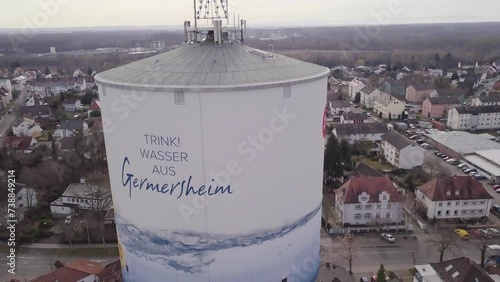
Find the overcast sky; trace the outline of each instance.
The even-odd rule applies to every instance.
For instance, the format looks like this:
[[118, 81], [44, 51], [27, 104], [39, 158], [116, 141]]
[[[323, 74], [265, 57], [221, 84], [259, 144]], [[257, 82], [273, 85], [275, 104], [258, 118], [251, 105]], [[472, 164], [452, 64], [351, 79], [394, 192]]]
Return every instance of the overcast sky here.
[[[386, 17], [377, 20], [376, 14], [383, 14], [390, 15], [389, 24], [406, 23], [473, 22], [500, 21], [500, 0], [334, 0], [229, 0], [230, 13], [237, 12], [251, 25], [269, 25], [273, 24], [294, 25], [339, 25], [366, 24], [380, 22], [387, 23]], [[192, 0], [52, 0], [21, 0], [17, 1], [2, 1], [2, 16], [0, 16], [0, 28], [23, 28], [31, 24], [38, 28], [108, 26], [142, 26], [165, 25], [182, 25], [184, 20], [191, 20], [193, 16], [193, 4]]]

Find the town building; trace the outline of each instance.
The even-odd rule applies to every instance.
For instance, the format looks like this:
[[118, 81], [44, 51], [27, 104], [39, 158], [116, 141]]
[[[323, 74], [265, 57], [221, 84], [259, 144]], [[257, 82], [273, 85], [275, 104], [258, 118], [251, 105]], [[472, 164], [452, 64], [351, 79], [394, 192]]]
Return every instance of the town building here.
[[401, 197], [391, 179], [385, 175], [381, 177], [358, 177], [352, 178], [336, 190], [335, 210], [340, 221], [345, 225], [352, 225], [356, 226], [363, 225], [374, 225], [372, 226], [383, 225], [398, 224], [402, 222], [403, 218], [402, 213]]
[[26, 101], [25, 106], [32, 106], [47, 105], [47, 104], [44, 98], [42, 98], [42, 95], [38, 93], [36, 93], [33, 95]]
[[460, 257], [438, 263], [433, 263], [422, 265], [415, 265], [415, 272], [413, 282], [492, 282], [499, 281], [493, 279], [486, 271], [473, 261], [465, 257]]
[[353, 282], [353, 280], [351, 276], [348, 271], [344, 268], [335, 264], [326, 262], [321, 264], [320, 267], [317, 277], [315, 281], [320, 282]]
[[81, 102], [79, 99], [75, 98], [68, 98], [63, 101], [63, 104], [62, 104], [65, 111], [72, 112], [79, 110], [81, 107]]
[[478, 180], [471, 176], [466, 175], [464, 176], [446, 176], [438, 177], [418, 187], [416, 195], [417, 200], [426, 208], [426, 212], [427, 218], [446, 219], [471, 218], [476, 218], [487, 217], [489, 214], [493, 198]]
[[349, 96], [351, 100], [351, 101], [355, 101], [357, 93], [358, 95], [358, 92], [360, 97], [361, 97], [360, 90], [366, 86], [366, 85], [364, 82], [358, 79], [354, 79], [348, 84], [349, 90]]
[[374, 97], [374, 110], [378, 117], [387, 119], [391, 120], [392, 119], [400, 119], [405, 109], [405, 104], [401, 101], [394, 97], [386, 93], [382, 92]]
[[464, 131], [439, 131], [425, 135], [426, 142], [441, 152], [452, 158], [459, 159], [463, 158], [465, 155], [484, 150], [500, 150], [500, 143], [493, 141], [497, 138], [489, 134], [474, 134]]
[[35, 118], [39, 117], [43, 118], [52, 116], [51, 115], [51, 111], [49, 105], [36, 105], [32, 106], [25, 106], [19, 107], [19, 113], [21, 116], [25, 114], [28, 114]]
[[358, 142], [369, 142], [373, 143], [377, 142], [381, 140], [381, 136], [388, 131], [387, 125], [383, 123], [355, 123], [351, 124], [337, 124], [333, 130], [334, 136], [340, 140], [344, 139], [348, 141], [349, 144], [354, 144]]
[[75, 136], [77, 133], [82, 132], [83, 134], [87, 134], [88, 129], [88, 125], [85, 121], [81, 120], [66, 120], [61, 122], [56, 130], [53, 134], [54, 138], [59, 138]]
[[57, 76], [50, 78], [45, 78], [31, 82], [31, 91], [38, 91], [43, 93], [47, 96], [53, 96], [58, 95], [63, 92], [66, 92], [71, 90], [78, 91], [83, 91], [87, 89], [87, 79], [92, 78], [91, 76], [83, 78], [84, 77], [77, 77], [75, 78], [71, 76]]
[[12, 89], [13, 91], [12, 85], [10, 79], [0, 79], [0, 87], [3, 87], [8, 91], [10, 99], [12, 99]]
[[466, 164], [471, 167], [475, 168], [479, 174], [486, 176], [495, 183], [500, 183], [500, 149], [493, 149], [489, 150], [480, 150], [472, 152], [468, 154], [463, 155], [462, 162]]
[[87, 210], [92, 210], [105, 211], [109, 210], [112, 206], [111, 192], [109, 188], [103, 187], [98, 188], [93, 185], [87, 183], [83, 177], [79, 183], [71, 183], [63, 193], [61, 197], [50, 203], [51, 214], [56, 217], [64, 216], [78, 212], [80, 209]]
[[361, 95], [360, 98], [360, 103], [364, 106], [369, 109], [373, 108], [373, 104], [374, 98], [375, 97], [382, 92], [379, 90], [372, 86], [368, 85], [367, 85], [360, 90]]
[[36, 278], [29, 282], [64, 282], [68, 281], [89, 282], [93, 282], [97, 281], [102, 282], [122, 282], [123, 280], [121, 272], [121, 266], [120, 259], [106, 265], [103, 265], [98, 262], [85, 259], [80, 259], [68, 264], [58, 261], [55, 263], [56, 269], [49, 273]]
[[375, 169], [368, 165], [363, 162], [360, 162], [356, 167], [351, 176], [352, 177], [375, 177], [384, 176], [384, 175]]
[[341, 116], [340, 123], [343, 124], [365, 123], [369, 123], [370, 122], [370, 118], [367, 113], [363, 112], [359, 113], [351, 112], [344, 112]]
[[382, 84], [380, 88], [381, 91], [389, 94], [396, 97], [400, 97], [404, 98], [406, 95], [407, 82], [403, 80], [387, 80], [382, 83]]
[[403, 135], [395, 131], [391, 130], [381, 136], [381, 150], [384, 155], [386, 160], [393, 166], [399, 169], [412, 169], [416, 167], [422, 167], [424, 160], [424, 149], [415, 143], [411, 141]]
[[100, 102], [99, 100], [94, 98], [95, 99], [92, 99], [91, 103], [87, 111], [88, 111], [88, 116], [90, 119], [90, 114], [95, 111], [101, 112], [101, 107]]
[[35, 138], [31, 137], [22, 137], [8, 136], [4, 138], [4, 147], [10, 151], [11, 152], [15, 154], [26, 153], [24, 154], [32, 153], [33, 151], [36, 147], [37, 141]]
[[452, 96], [448, 96], [446, 97], [442, 97], [428, 98], [424, 100], [422, 107], [422, 116], [433, 119], [438, 119], [446, 117], [450, 109], [461, 106], [459, 98]]
[[448, 127], [454, 130], [469, 130], [473, 131], [478, 130], [485, 130], [496, 129], [500, 128], [500, 106], [494, 105], [496, 106], [469, 106], [457, 107], [453, 108], [448, 111], [447, 120], [447, 127]]
[[0, 102], [4, 104], [4, 105], [8, 105], [10, 103], [11, 99], [11, 95], [10, 95], [8, 90], [4, 87], [0, 87]]
[[351, 112], [351, 108], [350, 103], [348, 100], [332, 100], [327, 102], [330, 110], [330, 115], [333, 116], [340, 116], [344, 113], [348, 113]]
[[438, 95], [438, 97], [456, 97], [460, 102], [460, 104], [463, 103], [467, 95], [467, 91], [465, 89], [455, 88], [448, 88], [446, 89], [436, 89], [436, 91]]
[[14, 136], [21, 137], [38, 137], [42, 136], [42, 130], [40, 126], [32, 119], [20, 117], [16, 119], [12, 125], [12, 129]]
[[471, 106], [489, 106], [500, 105], [500, 95], [489, 95], [485, 96], [480, 96], [473, 98], [471, 102]]
[[417, 103], [422, 103], [425, 99], [433, 97], [438, 97], [438, 93], [435, 88], [433, 84], [426, 84], [416, 83], [418, 84], [411, 85], [407, 87], [406, 92], [406, 99], [408, 102]]
[[37, 193], [35, 189], [33, 188], [28, 187], [25, 185], [20, 183], [16, 183], [17, 189], [19, 189], [16, 195], [16, 207], [19, 209], [24, 209], [35, 208], [38, 206]]

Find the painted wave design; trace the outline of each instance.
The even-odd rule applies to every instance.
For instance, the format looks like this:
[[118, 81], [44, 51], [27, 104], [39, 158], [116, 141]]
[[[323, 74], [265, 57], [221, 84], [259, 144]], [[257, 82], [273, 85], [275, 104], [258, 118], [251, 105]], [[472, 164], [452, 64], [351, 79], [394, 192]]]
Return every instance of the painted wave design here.
[[120, 219], [117, 213], [117, 228], [119, 232], [120, 241], [128, 252], [152, 262], [160, 263], [167, 269], [179, 271], [190, 274], [199, 274], [204, 272], [210, 264], [215, 263], [215, 258], [211, 255], [218, 251], [236, 248], [245, 248], [253, 245], [257, 245], [283, 237], [295, 230], [307, 224], [321, 209], [321, 205], [301, 218], [290, 224], [273, 229], [240, 235], [205, 234], [207, 233], [188, 231], [166, 231], [148, 230], [140, 229]]

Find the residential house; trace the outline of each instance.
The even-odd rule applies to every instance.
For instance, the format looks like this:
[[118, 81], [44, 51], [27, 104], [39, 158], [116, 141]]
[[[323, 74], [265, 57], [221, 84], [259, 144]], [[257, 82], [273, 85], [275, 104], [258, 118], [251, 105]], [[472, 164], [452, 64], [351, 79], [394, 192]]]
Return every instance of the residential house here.
[[8, 91], [10, 99], [12, 99], [12, 92], [13, 88], [12, 87], [11, 80], [9, 79], [0, 79], [0, 87], [3, 87]]
[[32, 119], [20, 117], [16, 119], [12, 125], [12, 129], [14, 136], [21, 137], [27, 136], [30, 137], [38, 137], [42, 136], [42, 130], [40, 126]]
[[401, 101], [394, 97], [386, 93], [382, 92], [374, 97], [374, 103], [373, 101], [374, 109], [375, 113], [381, 118], [392, 119], [400, 119], [405, 109], [405, 104]]
[[20, 183], [16, 183], [16, 185], [19, 190], [16, 195], [16, 206], [18, 209], [31, 208], [35, 208], [38, 206], [37, 197], [37, 193], [35, 189], [27, 187], [26, 185]]
[[90, 114], [94, 111], [101, 111], [101, 107], [100, 102], [99, 100], [94, 98], [95, 99], [92, 99], [90, 106], [88, 109], [88, 116], [90, 119]]
[[485, 106], [500, 105], [500, 95], [489, 95], [485, 96], [480, 96], [473, 98], [471, 102], [471, 106]]
[[29, 282], [52, 282], [56, 281], [63, 282], [69, 281], [82, 282], [122, 282], [123, 280], [121, 272], [121, 264], [119, 260], [117, 260], [104, 266], [98, 262], [85, 259], [80, 259], [68, 264], [58, 261], [56, 263], [57, 269], [47, 274], [37, 277]]
[[395, 131], [390, 131], [381, 136], [381, 149], [384, 155], [386, 160], [393, 166], [399, 169], [412, 169], [416, 167], [422, 167], [424, 160], [424, 149], [415, 143], [411, 141], [403, 135]]
[[9, 103], [11, 100], [11, 96], [9, 92], [5, 87], [1, 86], [0, 87], [0, 101], [5, 105], [9, 104]]
[[101, 119], [95, 119], [93, 122], [93, 127], [92, 125], [93, 130], [98, 132], [100, 133], [104, 133], [103, 126], [103, 120]]
[[75, 98], [68, 98], [63, 101], [63, 106], [65, 110], [66, 111], [73, 112], [79, 110], [81, 107], [81, 102], [79, 99]]
[[443, 75], [443, 70], [441, 69], [430, 69], [426, 70], [428, 71], [430, 76], [438, 77], [442, 77]]
[[435, 88], [433, 84], [416, 83], [416, 84], [408, 86], [406, 90], [406, 99], [408, 102], [417, 103], [422, 103], [426, 98], [437, 97], [438, 93]]
[[51, 111], [49, 105], [35, 105], [33, 106], [25, 106], [19, 107], [19, 114], [21, 115], [28, 114], [35, 118], [39, 117], [40, 118], [50, 117], [51, 115]]
[[406, 81], [402, 80], [386, 80], [386, 81], [382, 83], [380, 90], [393, 96], [398, 97], [405, 97], [406, 93], [407, 84]]
[[26, 101], [25, 106], [32, 106], [47, 105], [47, 103], [43, 97], [42, 99], [42, 95], [36, 93], [33, 95]]
[[344, 113], [348, 113], [351, 112], [351, 108], [350, 103], [348, 100], [331, 100], [333, 101], [329, 101], [328, 104], [330, 111], [330, 115], [333, 116], [340, 116]]
[[73, 136], [69, 137], [63, 137], [59, 142], [59, 151], [65, 153], [63, 152], [67, 152], [74, 151], [76, 148], [76, 144], [77, 140], [76, 136]]
[[319, 270], [317, 277], [315, 281], [318, 282], [353, 282], [354, 280], [346, 269], [340, 266], [336, 265], [332, 263], [327, 262], [321, 264]]
[[460, 103], [463, 103], [464, 100], [467, 95], [467, 91], [463, 89], [457, 88], [450, 88], [446, 89], [436, 89], [437, 93], [438, 93], [438, 97], [455, 97], [459, 99]]
[[104, 188], [105, 190], [98, 191], [92, 186], [87, 184], [83, 177], [79, 183], [71, 183], [63, 193], [61, 197], [50, 203], [51, 214], [56, 217], [59, 217], [71, 214], [76, 212], [80, 209], [87, 210], [95, 210], [108, 211], [112, 206], [111, 193], [109, 189]]
[[70, 91], [68, 90], [82, 91], [87, 89], [87, 84], [86, 77], [77, 77], [75, 78], [71, 76], [58, 76], [49, 78], [44, 78], [31, 82], [31, 91], [39, 91], [43, 93], [47, 96], [53, 96], [58, 95], [63, 92]]
[[35, 149], [37, 142], [35, 138], [31, 137], [22, 137], [8, 136], [4, 138], [4, 147], [11, 151], [11, 152], [18, 153], [30, 153]]
[[492, 282], [499, 281], [494, 279], [483, 269], [473, 261], [465, 257], [461, 257], [437, 263], [433, 263], [422, 265], [414, 265], [415, 272], [413, 282]]
[[55, 138], [59, 138], [75, 136], [78, 132], [82, 132], [82, 133], [86, 134], [88, 130], [88, 125], [85, 121], [81, 120], [66, 120], [61, 122], [56, 130], [53, 135]]
[[[350, 82], [349, 83], [349, 96], [351, 100], [351, 101], [355, 101], [356, 95], [361, 92], [359, 91], [367, 85], [362, 81], [358, 79], [354, 79]], [[360, 93], [359, 95], [361, 95]]]
[[368, 123], [370, 119], [370, 117], [365, 112], [361, 113], [349, 112], [344, 112], [341, 116], [341, 124], [345, 124], [362, 123]]
[[343, 139], [347, 140], [350, 144], [354, 144], [358, 142], [370, 142], [374, 143], [380, 141], [382, 135], [388, 131], [387, 125], [383, 123], [355, 123], [353, 124], [336, 124], [333, 130], [334, 136], [341, 140]]
[[469, 106], [457, 107], [453, 108], [448, 111], [447, 120], [447, 127], [448, 127], [454, 130], [483, 130], [496, 129], [500, 128], [500, 106], [494, 105], [496, 106]]
[[18, 91], [22, 91], [25, 88], [26, 78], [22, 76], [20, 76], [11, 80], [12, 90]]
[[494, 83], [490, 92], [490, 94], [500, 94], [500, 81], [498, 81]]
[[442, 97], [428, 98], [423, 102], [422, 109], [422, 115], [425, 117], [434, 119], [443, 118], [447, 116], [448, 110], [457, 107], [461, 106], [459, 98], [452, 96]]
[[373, 103], [374, 97], [381, 93], [380, 90], [379, 90], [372, 86], [368, 85], [360, 89], [361, 97], [360, 103], [364, 106], [369, 109], [373, 108]]
[[389, 177], [385, 176], [379, 177], [358, 177], [352, 178], [336, 190], [335, 210], [338, 217], [344, 225], [352, 225], [356, 226], [363, 225], [383, 225], [398, 224], [403, 221], [402, 211], [401, 198], [395, 186]]
[[438, 177], [418, 187], [416, 195], [417, 200], [425, 206], [427, 211], [426, 213], [428, 218], [444, 219], [475, 218], [488, 217], [492, 203], [493, 198], [489, 193], [477, 179], [471, 176], [446, 176]]

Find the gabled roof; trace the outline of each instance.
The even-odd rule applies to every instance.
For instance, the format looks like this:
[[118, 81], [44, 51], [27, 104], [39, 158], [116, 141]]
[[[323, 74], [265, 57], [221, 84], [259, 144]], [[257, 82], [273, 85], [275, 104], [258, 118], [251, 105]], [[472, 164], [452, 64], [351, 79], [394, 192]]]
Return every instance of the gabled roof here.
[[93, 99], [89, 108], [87, 109], [90, 111], [100, 111], [101, 109], [100, 105], [100, 101], [96, 99]]
[[381, 136], [381, 139], [384, 140], [393, 146], [397, 149], [400, 150], [409, 146], [415, 146], [415, 144], [406, 137], [399, 133], [395, 131], [391, 130]]
[[76, 140], [77, 140], [75, 136], [71, 136], [73, 137], [63, 137], [60, 141], [61, 145], [60, 146], [60, 150], [74, 150], [76, 147]]
[[84, 120], [65, 120], [60, 123], [58, 129], [65, 130], [81, 130], [83, 127]]
[[471, 176], [442, 176], [434, 179], [420, 186], [418, 190], [424, 194], [428, 198], [433, 201], [447, 201], [464, 200], [483, 199], [485, 200], [493, 198], [478, 180]]
[[426, 99], [433, 105], [452, 105], [456, 104], [459, 105], [461, 104], [459, 98], [455, 96], [447, 96], [441, 97], [435, 97]]
[[390, 104], [395, 101], [399, 101], [398, 99], [386, 93], [382, 92], [381, 93], [374, 97], [374, 100], [386, 106]]
[[64, 100], [63, 103], [63, 105], [73, 105], [78, 101], [79, 101], [78, 99], [73, 97], [74, 98], [69, 98]]
[[320, 265], [320, 268], [317, 276], [316, 281], [331, 282], [353, 282], [353, 280], [346, 269], [332, 263], [325, 263]]
[[449, 89], [436, 89], [438, 96], [456, 96], [454, 97], [465, 96], [467, 93], [467, 91], [463, 89], [453, 88]]
[[350, 106], [350, 102], [346, 100], [333, 100], [335, 101], [330, 101], [331, 106], [335, 108], [349, 108]]
[[494, 282], [495, 280], [488, 275], [488, 273], [479, 266], [473, 261], [465, 257], [461, 257], [438, 263], [432, 263], [430, 264], [435, 271], [440, 277], [443, 281], [448, 282]]
[[37, 105], [33, 106], [27, 106], [19, 107], [19, 112], [21, 115], [24, 114], [30, 114], [34, 116], [41, 115], [50, 115], [51, 113], [49, 105]]
[[349, 112], [344, 112], [342, 115], [345, 121], [346, 120], [368, 120], [369, 118], [367, 114], [368, 113], [362, 112], [363, 113]]
[[480, 96], [476, 98], [480, 100], [480, 101], [484, 103], [487, 102], [500, 102], [500, 95], [489, 95], [487, 96]]
[[368, 85], [364, 86], [361, 90], [363, 92], [367, 94], [370, 94], [376, 90], [377, 90], [377, 89], [370, 85]]
[[[6, 136], [4, 140], [4, 145], [5, 147], [9, 147], [11, 149], [23, 150], [24, 151], [29, 149], [34, 139], [33, 137], [24, 137]], [[15, 146], [16, 148], [13, 147]]]
[[384, 176], [384, 175], [375, 169], [368, 165], [362, 162], [360, 162], [354, 171], [352, 175], [352, 177], [375, 177]]
[[500, 106], [498, 105], [492, 105], [488, 106], [467, 106], [457, 107], [455, 108], [459, 114], [468, 114], [477, 115], [483, 113], [496, 113], [500, 112]]
[[121, 269], [121, 265], [120, 260], [117, 260], [113, 262], [106, 265], [102, 271], [97, 274], [98, 277], [100, 282], [117, 282], [122, 281]]
[[378, 177], [358, 177], [352, 178], [335, 191], [336, 194], [341, 200], [344, 204], [354, 204], [359, 203], [359, 197], [363, 192], [369, 195], [369, 203], [379, 203], [379, 195], [384, 191], [389, 194], [389, 202], [401, 202], [401, 197], [391, 179], [387, 176], [380, 176]]
[[431, 90], [435, 90], [435, 88], [434, 84], [430, 83], [416, 83], [409, 85], [413, 87], [418, 91], [424, 91]]
[[359, 134], [373, 134], [377, 133], [381, 134], [388, 131], [387, 125], [383, 123], [355, 123], [351, 124], [335, 124], [335, 130], [338, 136], [341, 138], [344, 136]]
[[95, 275], [102, 271], [105, 268], [99, 263], [93, 262], [89, 260], [85, 259], [79, 259], [79, 260], [61, 267], [52, 272], [34, 279], [30, 282], [48, 282], [61, 281], [59, 282], [68, 281], [78, 281], [91, 275]]

